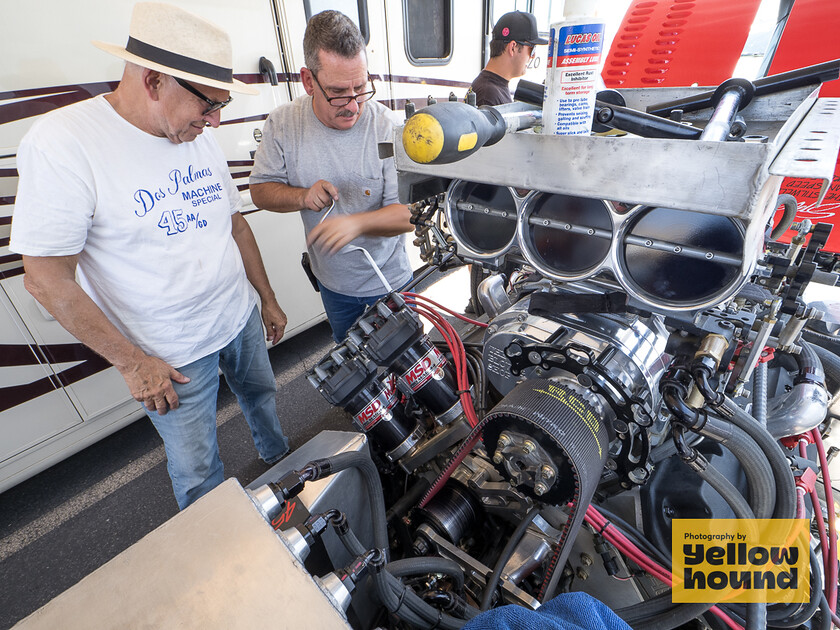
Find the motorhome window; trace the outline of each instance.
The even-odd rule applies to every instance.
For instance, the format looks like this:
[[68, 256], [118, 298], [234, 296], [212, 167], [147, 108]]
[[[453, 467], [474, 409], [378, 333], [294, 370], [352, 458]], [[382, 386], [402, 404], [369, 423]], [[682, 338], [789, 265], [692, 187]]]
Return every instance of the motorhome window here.
[[[541, 1], [537, 0], [533, 3], [529, 0], [493, 0], [492, 6], [490, 30], [501, 16], [508, 12], [517, 11], [532, 12], [537, 13], [531, 5], [535, 4], [539, 5], [544, 4], [546, 0]], [[561, 12], [565, 2], [555, 2], [555, 4], [559, 4]], [[552, 0], [547, 0], [550, 5]]]
[[403, 0], [404, 31], [406, 55], [413, 65], [444, 65], [449, 63], [452, 55], [453, 29], [453, 0]]
[[367, 0], [304, 0], [304, 8], [307, 21], [314, 15], [324, 10], [331, 9], [339, 11], [347, 16], [359, 27], [366, 44], [370, 43], [370, 34], [367, 4]]
[[[536, 16], [538, 29], [542, 33], [548, 33], [550, 25], [563, 20], [564, 16], [563, 11], [565, 2], [556, 0], [534, 0], [530, 11]], [[517, 6], [516, 9], [525, 10]]]
[[506, 13], [513, 11], [523, 11], [532, 13], [536, 17], [538, 30], [543, 37], [547, 36], [551, 24], [563, 20], [564, 0], [493, 0], [489, 26], [487, 24], [488, 44], [493, 25]]

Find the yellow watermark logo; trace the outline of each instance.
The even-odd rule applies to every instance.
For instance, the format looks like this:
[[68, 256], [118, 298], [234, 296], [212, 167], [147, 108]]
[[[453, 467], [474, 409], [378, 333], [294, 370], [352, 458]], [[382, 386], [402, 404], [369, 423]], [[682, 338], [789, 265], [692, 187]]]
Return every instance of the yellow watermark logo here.
[[692, 602], [799, 603], [809, 601], [809, 542], [808, 521], [804, 519], [675, 519], [672, 524], [673, 587], [672, 598], [674, 602], [688, 603]]

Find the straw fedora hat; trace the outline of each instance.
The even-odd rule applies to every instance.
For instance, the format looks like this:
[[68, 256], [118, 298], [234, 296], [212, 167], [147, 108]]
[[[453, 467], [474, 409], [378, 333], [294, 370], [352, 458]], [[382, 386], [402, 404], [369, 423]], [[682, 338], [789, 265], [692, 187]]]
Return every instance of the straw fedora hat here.
[[168, 4], [151, 2], [140, 2], [135, 5], [132, 13], [128, 41], [125, 47], [98, 41], [91, 42], [102, 50], [132, 63], [198, 84], [239, 93], [255, 95], [259, 93], [257, 89], [233, 78], [232, 61], [232, 48], [228, 34], [214, 24], [180, 8]]

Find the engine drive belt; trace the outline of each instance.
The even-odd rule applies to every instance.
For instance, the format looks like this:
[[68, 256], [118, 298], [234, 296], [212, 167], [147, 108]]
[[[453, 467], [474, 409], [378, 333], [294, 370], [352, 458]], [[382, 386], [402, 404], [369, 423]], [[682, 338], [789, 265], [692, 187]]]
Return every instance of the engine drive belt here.
[[[608, 431], [603, 419], [587, 398], [586, 391], [571, 384], [542, 379], [532, 379], [520, 383], [496, 406], [489, 412], [482, 423], [484, 444], [488, 454], [495, 455], [494, 464], [505, 477], [519, 480], [518, 489], [538, 501], [561, 505], [571, 501], [571, 512], [552, 556], [540, 593], [540, 599], [551, 595], [571, 549], [571, 545], [581, 525], [602, 473], [609, 449]], [[554, 468], [552, 484], [547, 488], [537, 465], [537, 477], [524, 478], [520, 472], [534, 467], [535, 456]], [[507, 438], [499, 442], [500, 435], [505, 432], [528, 436], [521, 445], [511, 444]], [[538, 492], [535, 488], [537, 479], [543, 483]]]

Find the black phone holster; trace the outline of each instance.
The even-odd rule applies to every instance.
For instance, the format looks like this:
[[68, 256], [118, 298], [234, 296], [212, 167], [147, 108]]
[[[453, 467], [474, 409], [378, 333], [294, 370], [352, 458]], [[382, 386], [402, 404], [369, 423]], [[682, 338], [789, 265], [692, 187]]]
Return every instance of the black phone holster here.
[[320, 292], [320, 290], [316, 277], [313, 272], [311, 267], [310, 258], [308, 252], [303, 252], [301, 258], [301, 265], [308, 278], [311, 283], [313, 288], [316, 292]]

